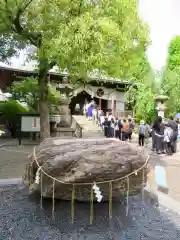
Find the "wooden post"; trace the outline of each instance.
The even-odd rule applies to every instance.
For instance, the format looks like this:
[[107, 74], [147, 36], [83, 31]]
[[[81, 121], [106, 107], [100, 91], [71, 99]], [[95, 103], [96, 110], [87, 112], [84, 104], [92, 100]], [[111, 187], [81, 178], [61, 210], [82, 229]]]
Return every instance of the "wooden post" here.
[[99, 99], [99, 106], [98, 104], [99, 109], [102, 109], [102, 100], [100, 96]]
[[111, 103], [111, 107], [113, 117], [114, 115], [114, 99], [112, 98]]
[[115, 116], [116, 116], [116, 100], [112, 99], [112, 115]]
[[116, 100], [114, 100], [114, 116], [118, 117], [116, 115]]

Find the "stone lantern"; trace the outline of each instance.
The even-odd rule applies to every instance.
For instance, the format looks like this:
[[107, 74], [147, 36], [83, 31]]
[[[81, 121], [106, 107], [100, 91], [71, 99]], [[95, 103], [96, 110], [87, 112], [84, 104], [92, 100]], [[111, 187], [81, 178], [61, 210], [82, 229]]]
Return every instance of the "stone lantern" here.
[[161, 90], [159, 95], [156, 96], [155, 99], [157, 106], [156, 108], [158, 113], [158, 116], [162, 117], [163, 120], [164, 118], [164, 112], [166, 108], [165, 103], [169, 98], [168, 96], [164, 94], [163, 90]]
[[60, 124], [59, 122], [59, 127], [70, 127], [71, 125], [71, 121], [69, 105], [71, 100], [68, 95], [69, 95], [69, 93], [73, 90], [67, 85], [69, 84], [64, 85], [66, 84], [59, 84], [57, 88], [55, 89], [58, 91], [60, 91], [61, 95], [61, 99], [60, 104], [58, 108], [59, 108], [59, 113], [61, 117]]

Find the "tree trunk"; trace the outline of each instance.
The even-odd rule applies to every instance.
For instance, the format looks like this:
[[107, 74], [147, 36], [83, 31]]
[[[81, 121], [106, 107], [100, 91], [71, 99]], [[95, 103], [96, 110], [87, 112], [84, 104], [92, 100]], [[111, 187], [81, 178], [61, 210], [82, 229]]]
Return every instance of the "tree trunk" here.
[[47, 76], [48, 70], [48, 61], [46, 60], [40, 60], [39, 69], [38, 81], [39, 89], [39, 103], [40, 121], [40, 137], [42, 142], [45, 138], [49, 138], [50, 137], [50, 133], [49, 116], [48, 97], [48, 80]]

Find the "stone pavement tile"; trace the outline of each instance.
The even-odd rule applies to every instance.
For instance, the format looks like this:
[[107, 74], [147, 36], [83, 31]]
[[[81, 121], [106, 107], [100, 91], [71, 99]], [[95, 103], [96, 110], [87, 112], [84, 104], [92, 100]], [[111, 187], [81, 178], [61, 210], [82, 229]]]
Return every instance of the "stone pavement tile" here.
[[151, 156], [150, 160], [151, 170], [148, 177], [148, 185], [151, 185], [152, 192], [153, 191], [157, 189], [157, 185], [155, 179], [154, 170], [154, 166], [164, 166], [166, 170], [166, 175], [168, 187], [168, 196], [179, 202], [180, 202], [180, 187], [179, 183], [180, 171], [180, 143], [178, 143], [178, 149], [177, 153], [171, 156], [162, 155], [158, 155], [151, 152], [149, 148], [150, 158]]
[[[34, 145], [30, 142], [31, 143], [27, 145], [27, 144], [20, 146], [18, 144], [17, 140], [10, 140], [0, 139], [0, 179], [11, 178], [19, 178], [23, 175], [25, 170], [25, 166], [28, 161], [28, 157], [31, 152], [32, 152]], [[25, 143], [27, 142], [28, 144], [27, 140]]]
[[178, 152], [172, 156], [165, 156], [161, 157], [162, 162], [166, 165], [165, 166], [167, 177], [167, 181], [169, 189], [169, 191], [168, 195], [170, 196], [177, 201], [179, 201], [180, 203], [180, 186], [179, 182], [180, 174], [180, 152]]

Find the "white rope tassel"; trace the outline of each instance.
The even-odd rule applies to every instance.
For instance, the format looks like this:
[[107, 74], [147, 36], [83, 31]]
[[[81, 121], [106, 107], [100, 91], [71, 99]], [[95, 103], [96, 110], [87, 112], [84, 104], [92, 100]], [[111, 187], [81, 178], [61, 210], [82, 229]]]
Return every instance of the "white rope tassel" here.
[[96, 184], [95, 182], [93, 186], [94, 187], [92, 187], [94, 191], [95, 195], [96, 199], [97, 197], [97, 202], [101, 202], [103, 197], [99, 188]]
[[35, 183], [38, 184], [40, 183], [40, 173], [41, 167], [39, 167], [36, 173], [35, 179]]

